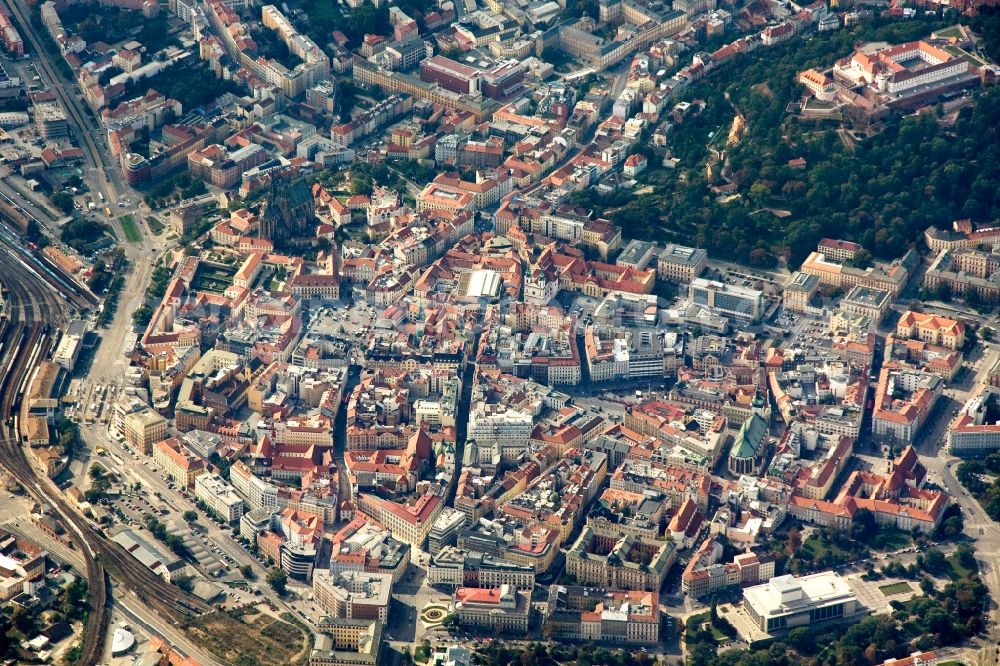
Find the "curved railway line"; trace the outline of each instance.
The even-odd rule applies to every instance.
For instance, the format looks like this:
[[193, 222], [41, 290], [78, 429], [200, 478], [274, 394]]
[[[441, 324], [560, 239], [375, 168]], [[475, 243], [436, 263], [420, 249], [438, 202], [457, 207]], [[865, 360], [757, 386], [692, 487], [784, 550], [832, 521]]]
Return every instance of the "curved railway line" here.
[[[160, 578], [96, 528], [74, 508], [46, 474], [35, 468], [21, 443], [18, 420], [21, 399], [31, 373], [38, 362], [46, 357], [53, 343], [52, 325], [61, 320], [69, 306], [82, 309], [94, 307], [99, 300], [42, 254], [26, 247], [19, 235], [0, 225], [0, 281], [7, 290], [7, 318], [0, 318], [0, 462], [38, 503], [50, 505], [83, 555], [90, 592], [90, 610], [79, 664], [89, 665], [100, 663], [110, 618], [111, 578], [134, 594], [146, 607], [163, 619], [178, 624], [199, 613], [211, 610], [210, 606]], [[88, 161], [109, 201], [117, 200], [116, 169], [87, 130], [91, 124], [45, 56], [25, 8], [16, 0], [0, 0], [24, 29], [24, 33], [38, 57], [34, 59], [75, 126]], [[34, 215], [4, 196], [0, 200], [0, 218], [23, 232]]]
[[[4, 349], [0, 361], [4, 374], [0, 383], [0, 416], [3, 424], [0, 428], [0, 454], [7, 469], [29, 494], [39, 502], [50, 501], [19, 443], [13, 423], [13, 413], [16, 409], [17, 388], [30, 371], [28, 363], [33, 353], [40, 355], [46, 352], [51, 340], [43, 331], [43, 326], [37, 323], [5, 322], [0, 337]], [[86, 575], [89, 587], [91, 611], [88, 618], [81, 650], [81, 664], [96, 664], [100, 660], [110, 617], [110, 610], [107, 603], [107, 584], [105, 570], [93, 552], [83, 541], [79, 541], [86, 567]]]
[[[0, 241], [5, 246], [1, 249], [33, 272], [56, 291], [58, 295], [77, 308], [84, 309], [95, 306], [98, 302], [96, 297], [44, 254], [36, 249], [31, 249], [24, 244], [23, 239], [10, 229], [11, 224], [20, 226], [22, 220], [38, 220], [0, 192]], [[45, 289], [44, 293], [37, 293], [37, 297], [51, 300], [56, 296]], [[26, 293], [25, 302], [32, 300]]]
[[64, 495], [46, 475], [35, 469], [21, 444], [17, 420], [23, 394], [31, 373], [38, 362], [46, 357], [54, 341], [50, 322], [60, 319], [67, 303], [52, 292], [53, 286], [16, 263], [16, 255], [0, 251], [0, 274], [7, 289], [8, 311], [13, 315], [0, 321], [0, 462], [36, 501], [50, 506], [83, 554], [90, 591], [91, 610], [84, 636], [80, 663], [88, 665], [100, 663], [110, 616], [109, 595], [109, 573], [148, 607], [163, 618], [178, 624], [210, 607], [159, 577], [98, 530], [72, 507]]

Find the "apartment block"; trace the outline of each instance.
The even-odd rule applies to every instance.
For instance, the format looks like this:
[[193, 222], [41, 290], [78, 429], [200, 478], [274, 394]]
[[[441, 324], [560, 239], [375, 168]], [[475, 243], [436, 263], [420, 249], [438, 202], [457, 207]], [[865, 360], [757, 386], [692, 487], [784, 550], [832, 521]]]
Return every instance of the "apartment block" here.
[[334, 617], [352, 619], [387, 621], [393, 581], [391, 574], [350, 571], [335, 573], [321, 569], [314, 572], [312, 589], [316, 602]]
[[163, 416], [150, 409], [140, 411], [127, 414], [124, 419], [124, 434], [126, 444], [134, 450], [150, 456], [153, 451], [153, 445], [166, 437], [168, 422]]
[[522, 636], [527, 632], [531, 613], [530, 594], [508, 585], [504, 585], [499, 588], [457, 588], [453, 594], [451, 606], [459, 625], [488, 629], [500, 634]]
[[466, 514], [451, 508], [445, 508], [438, 516], [434, 522], [428, 535], [427, 549], [429, 553], [436, 554], [448, 546], [454, 546], [460, 533], [466, 522]]
[[680, 283], [689, 283], [700, 275], [707, 265], [708, 257], [707, 252], [703, 249], [687, 247], [670, 243], [660, 249], [656, 254], [658, 276], [662, 279]]
[[618, 538], [600, 536], [589, 526], [584, 526], [580, 536], [566, 554], [566, 570], [581, 584], [631, 590], [659, 591], [670, 567], [677, 558], [677, 547], [673, 541], [652, 539], [631, 534]]
[[428, 583], [432, 585], [451, 585], [463, 587], [498, 588], [506, 584], [520, 590], [532, 590], [536, 579], [536, 573], [532, 567], [514, 563], [501, 557], [497, 557], [485, 553], [466, 551], [451, 546], [447, 546], [432, 557], [428, 564]]
[[387, 527], [395, 538], [418, 548], [422, 548], [435, 521], [445, 507], [441, 498], [435, 495], [424, 495], [418, 498], [411, 504], [402, 505], [375, 496], [361, 493], [358, 497], [358, 506], [359, 510]]
[[309, 666], [377, 666], [383, 642], [384, 625], [381, 621], [326, 617], [316, 627], [314, 645], [309, 656]]
[[195, 480], [195, 496], [224, 521], [230, 523], [239, 520], [243, 514], [244, 506], [243, 501], [230, 484], [217, 474], [200, 474]]
[[763, 293], [759, 290], [744, 287], [700, 278], [696, 278], [689, 283], [688, 298], [692, 303], [712, 309], [722, 314], [746, 320], [757, 320], [763, 315]]
[[896, 326], [896, 337], [911, 339], [918, 339], [931, 344], [954, 350], [961, 348], [965, 342], [965, 325], [960, 321], [931, 314], [906, 311], [900, 318]]
[[659, 645], [661, 618], [658, 593], [654, 590], [649, 592], [573, 586], [552, 585], [549, 589], [549, 594], [545, 624], [555, 638], [571, 642], [579, 641], [652, 646]]
[[993, 386], [986, 386], [979, 394], [974, 396], [967, 401], [949, 427], [947, 438], [948, 449], [952, 454], [962, 456], [984, 456], [1000, 449], [1000, 389]]
[[153, 462], [166, 475], [182, 488], [192, 489], [197, 477], [207, 472], [204, 460], [193, 453], [176, 438], [171, 438], [156, 443], [153, 448]]

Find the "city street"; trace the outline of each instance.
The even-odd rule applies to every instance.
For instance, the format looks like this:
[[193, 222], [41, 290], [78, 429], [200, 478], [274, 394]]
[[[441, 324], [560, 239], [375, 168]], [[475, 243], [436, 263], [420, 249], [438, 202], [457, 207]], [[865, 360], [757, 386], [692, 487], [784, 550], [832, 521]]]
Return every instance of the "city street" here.
[[[274, 6], [249, 3], [105, 3], [81, 8], [0, 0], [14, 25], [1, 37], [29, 91], [12, 114], [0, 178], [5, 214], [30, 229], [36, 218], [76, 279], [109, 294], [97, 264], [124, 256], [114, 299], [74, 301], [73, 285], [57, 276], [49, 300], [68, 290], [76, 310], [19, 303], [16, 270], [4, 290], [14, 304], [5, 321], [5, 449], [9, 472], [34, 498], [0, 494], [0, 526], [32, 539], [90, 583], [84, 663], [107, 663], [109, 616], [146, 638], [157, 635], [200, 664], [267, 663], [270, 656], [226, 648], [295, 645], [297, 628], [269, 625], [252, 644], [237, 616], [244, 604], [315, 630], [330, 613], [352, 621], [323, 631], [310, 662], [395, 665], [418, 645], [480, 647], [506, 631], [514, 649], [578, 622], [580, 643], [600, 640], [626, 663], [642, 652], [663, 664], [683, 663], [678, 626], [712, 606], [708, 653], [747, 649], [760, 633], [852, 617], [843, 579], [880, 621], [923, 590], [913, 581], [867, 574], [891, 562], [914, 565], [956, 502], [992, 600], [987, 640], [975, 636], [938, 655], [1000, 666], [1000, 526], [955, 478], [959, 460], [946, 449], [948, 426], [1000, 360], [1000, 346], [976, 343], [946, 387], [926, 374], [955, 369], [962, 324], [920, 318], [904, 363], [927, 363], [927, 373], [901, 369], [870, 398], [898, 313], [910, 309], [962, 319], [970, 331], [992, 321], [959, 304], [918, 302], [930, 258], [872, 266], [873, 255], [916, 246], [908, 258], [940, 243], [969, 248], [957, 231], [988, 222], [992, 190], [949, 164], [939, 188], [910, 168], [937, 214], [953, 208], [969, 219], [938, 239], [905, 196], [888, 205], [889, 189], [857, 177], [890, 150], [858, 150], [831, 168], [853, 137], [877, 144], [852, 116], [883, 126], [883, 95], [829, 65], [793, 63], [796, 46], [764, 50], [798, 34], [843, 30], [839, 66], [864, 61], [864, 76], [894, 86], [953, 67], [985, 85], [996, 66], [953, 56], [978, 37], [907, 36], [883, 63], [891, 34], [879, 18], [877, 39], [826, 7], [673, 8], [663, 3], [602, 3], [578, 23], [554, 3], [462, 3], [411, 19], [401, 8]], [[150, 442], [196, 428], [216, 435], [269, 486], [197, 488], [211, 506], [261, 514], [260, 554], [153, 461], [110, 428], [118, 406], [151, 396], [163, 418], [128, 417], [129, 441]], [[823, 587], [776, 580], [760, 609], [749, 592], [743, 643], [716, 617], [717, 601], [740, 605], [744, 586], [767, 581], [781, 556], [787, 515], [808, 545], [787, 536], [788, 574], [827, 570]], [[803, 92], [767, 76], [717, 89], [704, 75], [725, 65], [779, 62], [844, 125], [809, 126]], [[429, 552], [448, 541], [473, 555], [440, 565], [461, 586], [524, 585], [525, 595], [462, 593], [429, 585]], [[399, 541], [419, 543], [393, 587], [344, 578], [312, 591], [313, 570], [399, 570]], [[148, 337], [132, 321], [159, 264], [179, 277]], [[958, 642], [981, 620], [978, 588], [974, 608], [947, 601], [961, 619], [950, 634], [929, 621], [935, 643]], [[168, 469], [198, 471], [184, 456], [220, 461], [206, 439], [192, 440]], [[863, 659], [874, 664], [926, 641], [911, 634], [907, 644], [876, 640]], [[77, 316], [90, 320], [82, 359], [58, 327]], [[65, 545], [31, 522], [31, 510], [56, 518], [76, 545]], [[806, 262], [792, 285], [787, 264], [817, 244], [831, 264]], [[769, 271], [642, 240], [679, 240]], [[372, 522], [363, 533], [332, 541], [338, 517]], [[911, 442], [938, 493], [923, 487], [920, 467], [894, 455]], [[151, 233], [170, 212], [183, 217], [184, 247], [171, 232]], [[919, 156], [943, 162], [953, 144], [936, 135]], [[640, 413], [639, 404], [672, 396], [683, 410]], [[110, 543], [129, 529], [164, 552]], [[376, 367], [374, 385], [347, 410], [351, 391]], [[470, 427], [473, 465], [455, 502]], [[475, 373], [481, 335], [495, 372]], [[947, 121], [942, 96], [936, 123], [958, 137], [965, 123]], [[351, 454], [353, 483], [344, 458], [350, 417], [352, 447], [384, 450]], [[267, 582], [269, 572], [293, 575], [281, 597]], [[926, 131], [885, 132], [898, 141], [931, 137], [932, 113]], [[852, 646], [837, 646], [814, 655], [816, 663], [836, 661]], [[401, 179], [396, 197], [383, 197], [386, 168]], [[80, 446], [67, 441], [64, 416], [79, 424]], [[97, 464], [114, 477], [106, 495], [101, 489]], [[544, 559], [548, 569], [530, 577], [523, 565]], [[685, 284], [698, 275], [719, 282], [706, 289]], [[973, 563], [960, 557], [949, 573], [970, 573]], [[356, 502], [358, 487], [385, 501]], [[719, 48], [735, 22], [741, 39]], [[439, 512], [456, 505], [467, 521]], [[583, 332], [600, 325], [598, 344]]]
[[[165, 478], [153, 468], [152, 459], [132, 452], [123, 444], [108, 436], [104, 426], [96, 424], [81, 429], [92, 446], [100, 445], [119, 458], [120, 462], [110, 455], [98, 456], [91, 455], [81, 473], [85, 475], [91, 463], [98, 462], [103, 466], [122, 475], [126, 479], [140, 483], [152, 495], [158, 494], [169, 511], [169, 520], [180, 522], [184, 511], [193, 510], [199, 513], [199, 540], [221, 551], [218, 555], [230, 558], [234, 562], [228, 577], [238, 581], [244, 579], [238, 572], [239, 566], [250, 565], [256, 576], [255, 584], [268, 602], [284, 608], [285, 603], [265, 582], [268, 569], [233, 539], [234, 530], [221, 528], [197, 508], [190, 492], [185, 498], [176, 490], [170, 489]], [[83, 479], [78, 477], [77, 484], [85, 488]], [[236, 525], [235, 534], [240, 530]]]
[[980, 564], [983, 580], [989, 589], [993, 601], [990, 611], [989, 641], [983, 652], [983, 665], [992, 665], [998, 664], [997, 643], [1000, 638], [1000, 606], [997, 602], [1000, 597], [1000, 526], [988, 516], [977, 501], [967, 493], [954, 475], [954, 468], [961, 460], [948, 454], [944, 449], [939, 447], [941, 440], [936, 435], [945, 428], [939, 423], [946, 419], [939, 419], [934, 423], [935, 436], [925, 437], [918, 449], [921, 461], [928, 470], [928, 477], [948, 492], [961, 508], [964, 517], [965, 535], [974, 542], [976, 557]]

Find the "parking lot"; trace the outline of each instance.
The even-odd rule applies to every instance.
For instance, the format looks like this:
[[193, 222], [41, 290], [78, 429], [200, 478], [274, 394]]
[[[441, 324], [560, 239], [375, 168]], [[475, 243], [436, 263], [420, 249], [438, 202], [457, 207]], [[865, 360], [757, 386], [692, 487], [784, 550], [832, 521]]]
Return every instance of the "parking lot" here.
[[116, 519], [129, 526], [144, 525], [147, 514], [162, 520], [171, 515], [171, 510], [161, 501], [144, 490], [136, 490], [134, 486], [124, 485], [120, 494], [116, 495], [110, 495], [99, 503], [116, 515]]
[[[231, 537], [234, 543], [243, 550], [244, 550], [247, 556], [255, 559], [264, 567], [268, 567], [269, 565], [267, 558], [262, 555], [253, 548], [252, 549], [253, 544], [241, 536], [235, 529]], [[233, 563], [232, 559], [224, 554], [222, 555], [231, 563]]]
[[[145, 530], [147, 517], [154, 517], [163, 524], [167, 532], [181, 538], [197, 570], [210, 580], [222, 580], [229, 576], [242, 580], [237, 564], [233, 558], [213, 542], [208, 533], [207, 525], [213, 523], [220, 529], [227, 531], [232, 528], [196, 506], [194, 510], [199, 514], [197, 520], [191, 524], [185, 520], [180, 509], [170, 505], [171, 497], [156, 491], [152, 491], [126, 466], [124, 475], [117, 473], [120, 483], [120, 494], [112, 494], [99, 503], [114, 514], [114, 521], [132, 529]], [[151, 460], [125, 448], [124, 455], [132, 458], [126, 465], [141, 465], [147, 467], [152, 475], [160, 473]], [[168, 481], [165, 485], [167, 490], [185, 499], [193, 500], [189, 492]], [[266, 565], [266, 561], [258, 557], [262, 565]], [[112, 462], [105, 457], [105, 463]]]
[[212, 543], [199, 529], [195, 528], [189, 531], [185, 538], [185, 543], [206, 573], [214, 577], [221, 577], [235, 571], [234, 561], [219, 548]]
[[784, 332], [784, 337], [786, 341], [782, 346], [786, 348], [800, 349], [811, 355], [826, 355], [835, 356], [831, 349], [833, 336], [827, 324], [820, 319], [782, 309], [775, 318], [773, 328]]
[[182, 539], [185, 547], [190, 553], [198, 569], [205, 575], [212, 578], [221, 578], [234, 570], [234, 561], [216, 546], [212, 545], [205, 534], [205, 527], [196, 523], [190, 524], [181, 517], [167, 508], [164, 502], [142, 490], [131, 490], [117, 496], [112, 496], [100, 502], [113, 512], [122, 525], [138, 530], [145, 530], [147, 517], [152, 516], [163, 524], [168, 534], [176, 535]]
[[311, 334], [341, 339], [353, 345], [363, 345], [368, 335], [375, 326], [381, 310], [363, 301], [356, 301], [349, 306], [335, 303], [309, 309], [308, 324]]
[[564, 291], [557, 294], [557, 301], [568, 313], [573, 315], [577, 318], [578, 328], [581, 332], [584, 327], [592, 322], [595, 311], [600, 304], [602, 300], [574, 292]]

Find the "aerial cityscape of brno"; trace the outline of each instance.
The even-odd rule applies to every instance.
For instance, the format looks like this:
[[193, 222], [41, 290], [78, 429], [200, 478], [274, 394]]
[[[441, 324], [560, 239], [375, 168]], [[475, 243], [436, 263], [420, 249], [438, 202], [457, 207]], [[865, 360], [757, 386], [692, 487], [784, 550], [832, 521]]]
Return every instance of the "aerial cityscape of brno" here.
[[0, 666], [1000, 666], [1000, 0], [0, 0]]

